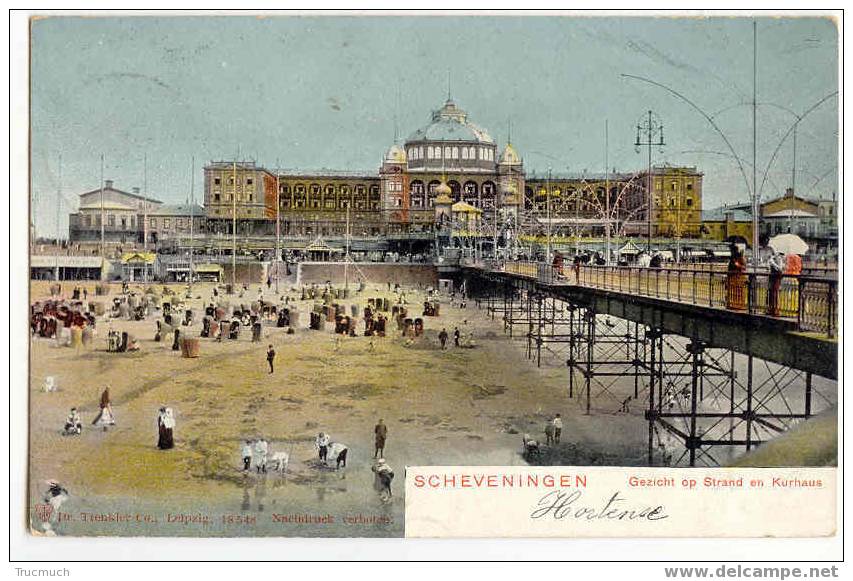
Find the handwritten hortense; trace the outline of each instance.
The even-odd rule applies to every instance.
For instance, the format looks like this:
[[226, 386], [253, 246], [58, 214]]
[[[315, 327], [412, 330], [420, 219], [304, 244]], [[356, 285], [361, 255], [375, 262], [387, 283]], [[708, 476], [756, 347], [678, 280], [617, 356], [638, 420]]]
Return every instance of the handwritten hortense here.
[[536, 507], [530, 514], [531, 519], [550, 518], [557, 520], [566, 520], [573, 519], [581, 521], [586, 520], [625, 520], [629, 521], [638, 520], [656, 521], [668, 518], [663, 505], [649, 506], [635, 506], [621, 497], [619, 492], [615, 492], [602, 503], [597, 502], [588, 506], [582, 503], [583, 492], [576, 490], [569, 492], [556, 490], [547, 493], [538, 500]]
[[410, 537], [674, 537], [827, 536], [836, 532], [836, 468], [651, 468], [527, 466], [497, 467], [456, 467], [408, 467], [406, 474], [406, 535]]

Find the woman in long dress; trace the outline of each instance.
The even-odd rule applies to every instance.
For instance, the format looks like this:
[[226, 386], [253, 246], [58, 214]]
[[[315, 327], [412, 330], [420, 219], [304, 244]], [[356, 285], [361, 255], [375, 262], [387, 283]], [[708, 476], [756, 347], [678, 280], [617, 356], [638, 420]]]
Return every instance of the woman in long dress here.
[[161, 407], [159, 416], [158, 417], [158, 431], [159, 435], [158, 440], [158, 448], [162, 450], [174, 448], [174, 437], [173, 433], [175, 425], [175, 421], [173, 412], [171, 408]]
[[92, 423], [95, 425], [103, 427], [103, 431], [107, 431], [108, 426], [115, 425], [115, 418], [111, 408], [111, 404], [109, 387], [106, 387], [101, 395], [99, 406], [100, 406], [100, 411], [98, 415]]

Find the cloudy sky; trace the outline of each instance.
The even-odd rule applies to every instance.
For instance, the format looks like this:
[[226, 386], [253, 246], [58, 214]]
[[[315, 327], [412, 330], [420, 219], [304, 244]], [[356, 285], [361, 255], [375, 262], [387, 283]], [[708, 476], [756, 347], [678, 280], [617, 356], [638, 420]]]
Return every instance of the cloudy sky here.
[[[502, 145], [511, 119], [513, 140], [529, 171], [604, 171], [606, 122], [609, 129], [609, 164], [622, 172], [643, 168], [646, 157], [634, 149], [637, 120], [651, 108], [664, 122], [667, 146], [654, 154], [656, 162], [695, 165], [705, 174], [704, 207], [748, 199], [748, 185], [722, 137], [700, 113], [664, 89], [622, 75], [643, 76], [680, 92], [715, 120], [752, 179], [752, 20], [744, 18], [466, 17], [399, 17], [200, 16], [196, 17], [46, 18], [32, 23], [32, 182], [34, 217], [39, 235], [54, 234], [59, 156], [62, 160], [61, 230], [67, 231], [67, 213], [76, 209], [77, 194], [99, 187], [100, 155], [105, 155], [105, 176], [122, 189], [143, 185], [143, 159], [146, 155], [148, 194], [173, 204], [190, 198], [192, 161], [195, 157], [195, 195], [200, 199], [203, 163], [240, 156], [274, 168], [376, 170], [398, 127], [403, 138], [428, 122], [432, 110], [442, 106], [449, 87], [455, 102]], [[758, 185], [778, 145], [796, 118], [838, 88], [837, 24], [828, 18], [758, 19]], [[797, 190], [801, 195], [830, 196], [837, 188], [838, 99], [830, 98], [801, 121], [797, 134]], [[790, 137], [777, 152], [761, 196], [774, 197], [791, 184], [793, 146]]]

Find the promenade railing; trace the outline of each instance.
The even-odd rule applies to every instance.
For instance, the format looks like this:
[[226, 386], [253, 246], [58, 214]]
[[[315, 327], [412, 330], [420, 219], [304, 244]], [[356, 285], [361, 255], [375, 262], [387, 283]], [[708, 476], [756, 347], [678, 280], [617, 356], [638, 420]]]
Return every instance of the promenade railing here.
[[767, 272], [728, 271], [715, 269], [703, 270], [692, 268], [655, 268], [628, 266], [566, 265], [560, 268], [542, 262], [506, 261], [484, 265], [487, 269], [509, 273], [536, 280], [541, 283], [551, 285], [576, 285], [695, 305], [765, 316], [795, 319], [801, 331], [824, 334], [830, 338], [836, 336], [838, 312], [837, 306], [838, 282], [832, 278], [803, 275], [782, 275], [774, 276]]

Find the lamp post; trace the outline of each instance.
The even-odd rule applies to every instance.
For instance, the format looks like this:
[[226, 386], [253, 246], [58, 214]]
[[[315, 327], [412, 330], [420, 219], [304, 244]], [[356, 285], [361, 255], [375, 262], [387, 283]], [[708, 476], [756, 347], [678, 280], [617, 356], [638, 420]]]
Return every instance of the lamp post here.
[[650, 110], [643, 116], [638, 121], [636, 128], [635, 152], [639, 153], [642, 146], [647, 147], [648, 160], [647, 179], [647, 251], [651, 252], [652, 223], [653, 201], [652, 148], [655, 146], [661, 149], [665, 145], [664, 134], [664, 127], [659, 117]]
[[610, 200], [609, 163], [609, 122], [605, 119], [605, 256], [606, 264], [609, 265], [611, 261], [611, 249]]
[[280, 220], [280, 187], [279, 178], [280, 172], [278, 168], [279, 164], [277, 159], [275, 172], [276, 204], [276, 234], [275, 257], [273, 264], [275, 269], [275, 286], [277, 296], [279, 291], [280, 263], [281, 253], [281, 243], [280, 239], [281, 235]]

